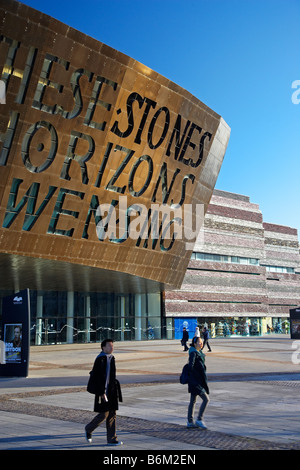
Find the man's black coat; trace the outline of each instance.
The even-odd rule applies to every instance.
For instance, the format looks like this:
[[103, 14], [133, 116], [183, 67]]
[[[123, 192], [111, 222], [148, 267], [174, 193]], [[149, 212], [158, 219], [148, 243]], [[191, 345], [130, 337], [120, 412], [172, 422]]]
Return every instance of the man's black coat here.
[[108, 389], [106, 393], [109, 402], [103, 401], [105, 400], [100, 397], [105, 394], [106, 373], [107, 359], [106, 354], [100, 354], [96, 359], [93, 368], [93, 375], [95, 383], [96, 389], [95, 399], [94, 406], [94, 411], [99, 413], [100, 412], [118, 410], [118, 401], [122, 401], [122, 398], [120, 385], [116, 377], [116, 371], [115, 360], [114, 355], [111, 359], [110, 366], [110, 373]]

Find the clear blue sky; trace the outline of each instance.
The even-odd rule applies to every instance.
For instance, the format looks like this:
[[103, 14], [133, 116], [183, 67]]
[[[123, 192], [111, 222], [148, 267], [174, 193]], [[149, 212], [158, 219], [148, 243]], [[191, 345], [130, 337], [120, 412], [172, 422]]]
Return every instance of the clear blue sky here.
[[216, 188], [250, 196], [251, 201], [259, 204], [266, 222], [281, 224], [297, 228], [300, 235], [300, 104], [292, 104], [292, 83], [300, 78], [300, 0], [71, 0], [24, 0], [23, 2], [95, 38], [141, 62], [186, 89], [222, 116], [232, 129], [229, 144], [217, 183]]

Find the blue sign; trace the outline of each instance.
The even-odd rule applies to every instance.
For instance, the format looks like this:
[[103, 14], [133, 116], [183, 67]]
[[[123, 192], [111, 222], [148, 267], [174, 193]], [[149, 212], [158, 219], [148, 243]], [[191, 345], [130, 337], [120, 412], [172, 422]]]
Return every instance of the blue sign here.
[[184, 326], [187, 330], [189, 334], [189, 340], [192, 340], [193, 337], [197, 326], [197, 319], [195, 318], [175, 318], [174, 326], [175, 328], [175, 339], [182, 339], [182, 335], [183, 329]]

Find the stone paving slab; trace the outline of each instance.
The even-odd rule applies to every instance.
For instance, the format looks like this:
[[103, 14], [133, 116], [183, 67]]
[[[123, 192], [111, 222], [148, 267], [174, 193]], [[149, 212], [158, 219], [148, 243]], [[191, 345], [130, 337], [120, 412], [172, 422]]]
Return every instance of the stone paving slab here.
[[[223, 382], [211, 382], [210, 403], [206, 413], [206, 422], [210, 430], [288, 444], [299, 444], [299, 422], [300, 404], [298, 400], [300, 385], [300, 381], [289, 382], [283, 381], [257, 381]], [[164, 383], [122, 387], [124, 402], [120, 404], [118, 415], [184, 426], [186, 425], [186, 417], [189, 400], [187, 388], [177, 383]], [[72, 411], [79, 410], [92, 411], [94, 397], [85, 391], [74, 391], [67, 389], [66, 393], [59, 393], [59, 390], [49, 396], [49, 392], [25, 394], [12, 399], [22, 401], [24, 406], [36, 405], [59, 406]], [[249, 401], [249, 389], [253, 400]]]
[[[83, 429], [85, 424], [92, 419], [94, 413], [87, 411], [70, 410], [57, 406], [38, 405], [30, 403], [30, 407], [24, 406], [24, 401], [12, 400], [2, 400], [0, 404], [1, 409], [6, 408], [5, 418], [9, 412], [13, 412], [17, 425], [9, 424], [6, 428], [6, 433], [11, 425], [19, 437], [0, 438], [0, 449], [21, 449], [25, 447], [29, 449], [67, 449], [74, 448], [82, 450], [90, 447], [83, 443]], [[182, 450], [218, 449], [227, 450], [300, 450], [300, 446], [294, 445], [288, 445], [234, 435], [210, 430], [188, 429], [184, 426], [176, 424], [171, 424], [158, 421], [118, 416], [117, 423], [119, 439], [124, 440], [126, 436], [130, 440], [121, 448], [127, 450], [155, 449]], [[93, 435], [94, 448], [108, 448], [105, 444], [105, 430], [99, 428]], [[132, 434], [140, 436], [136, 443], [132, 442]], [[73, 423], [83, 424], [80, 428]], [[68, 423], [69, 428], [64, 425], [60, 423]], [[24, 417], [30, 415], [30, 420]], [[145, 436], [152, 439], [146, 440]]]
[[[187, 359], [177, 341], [161, 341], [115, 344], [118, 377], [122, 384], [124, 403], [120, 405], [117, 421], [118, 433], [125, 445], [116, 449], [141, 451], [166, 450], [172, 451], [223, 450], [300, 450], [299, 402], [300, 367], [291, 361], [292, 341], [282, 335], [278, 337], [213, 340], [213, 353], [207, 354], [206, 358], [211, 396], [211, 400], [206, 413], [207, 431], [186, 428], [186, 415], [189, 397], [186, 388], [178, 383], [179, 372]], [[92, 403], [94, 398], [85, 392], [88, 373], [99, 350], [99, 345], [59, 345], [52, 347], [32, 348], [30, 374], [28, 379], [0, 378], [0, 449], [50, 449], [107, 450], [104, 425], [97, 428], [92, 446], [83, 441], [82, 428], [94, 416]]]
[[[300, 449], [299, 436], [299, 417], [300, 405], [295, 404], [300, 386], [286, 390], [285, 383], [280, 382], [276, 390], [284, 388], [285, 394], [284, 399], [274, 395], [274, 387], [270, 382], [258, 383], [244, 382], [230, 382], [231, 388], [219, 382], [215, 384], [207, 414], [206, 421], [209, 426], [209, 431], [186, 429], [186, 414], [188, 403], [188, 397], [182, 398], [184, 387], [177, 383], [128, 385], [123, 387], [124, 405], [120, 404], [118, 415], [118, 433], [140, 433], [139, 446], [134, 445], [130, 438], [125, 448], [139, 449], [147, 444], [143, 436], [152, 437], [159, 440], [157, 444], [164, 448], [164, 441], [170, 441], [166, 448], [183, 449], [192, 444], [198, 448], [232, 450], [248, 450]], [[13, 412], [31, 416], [85, 424], [93, 418], [93, 397], [81, 388], [71, 389], [21, 393], [10, 395], [2, 395], [0, 402], [0, 410]], [[252, 386], [253, 397], [264, 395], [264, 399], [250, 406], [248, 410], [249, 398], [244, 392]], [[279, 398], [280, 400], [280, 414], [273, 408]], [[63, 438], [62, 446], [66, 445]], [[223, 401], [217, 397], [223, 397]]]
[[100, 427], [94, 432], [92, 445], [87, 443], [84, 436], [84, 427], [85, 421], [78, 422], [78, 416], [76, 416], [77, 421], [72, 421], [72, 416], [69, 416], [70, 421], [65, 421], [58, 417], [57, 419], [31, 415], [29, 424], [28, 416], [23, 413], [0, 412], [1, 424], [5, 429], [6, 436], [0, 436], [0, 450], [76, 450], [82, 451], [89, 450], [112, 451], [126, 451], [130, 450], [143, 451], [150, 449], [153, 451], [160, 450], [183, 451], [193, 451], [206, 450], [201, 446], [179, 441], [170, 440], [166, 437], [142, 434], [141, 430], [138, 432], [127, 429], [126, 423], [119, 426], [118, 437], [124, 444], [120, 447], [112, 448], [106, 445], [106, 434], [105, 427]]

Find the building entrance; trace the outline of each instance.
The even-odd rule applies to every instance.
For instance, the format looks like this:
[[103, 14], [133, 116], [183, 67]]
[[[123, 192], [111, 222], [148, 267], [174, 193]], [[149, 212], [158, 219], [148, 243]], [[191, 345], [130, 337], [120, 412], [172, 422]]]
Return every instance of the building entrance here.
[[161, 313], [161, 293], [135, 294], [93, 293], [66, 292], [30, 291], [31, 309], [31, 345], [37, 345], [70, 343], [82, 343], [99, 342], [108, 337], [116, 341], [125, 341], [159, 339], [164, 338], [166, 334], [166, 328]]

